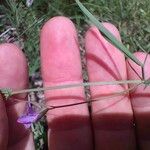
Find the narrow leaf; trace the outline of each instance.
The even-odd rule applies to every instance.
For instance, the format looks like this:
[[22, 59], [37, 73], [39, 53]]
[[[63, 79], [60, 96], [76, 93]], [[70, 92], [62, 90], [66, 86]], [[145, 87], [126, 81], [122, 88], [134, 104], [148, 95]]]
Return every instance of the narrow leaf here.
[[129, 51], [121, 42], [116, 39], [116, 37], [114, 37], [114, 35], [107, 30], [92, 14], [87, 10], [79, 0], [75, 0], [78, 5], [82, 11], [90, 20], [106, 37], [107, 38], [109, 39], [112, 44], [120, 50], [128, 57], [138, 65], [142, 67], [143, 67], [143, 64]]

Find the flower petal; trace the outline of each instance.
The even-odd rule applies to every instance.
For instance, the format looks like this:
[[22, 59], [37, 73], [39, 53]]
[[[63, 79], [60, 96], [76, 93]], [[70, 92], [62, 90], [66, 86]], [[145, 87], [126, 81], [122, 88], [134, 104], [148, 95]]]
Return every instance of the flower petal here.
[[25, 124], [32, 123], [36, 121], [38, 117], [38, 114], [31, 114], [33, 115], [27, 114], [29, 115], [24, 115], [18, 118], [17, 122]]
[[23, 124], [26, 129], [29, 129], [30, 128], [32, 123], [27, 123], [29, 124]]

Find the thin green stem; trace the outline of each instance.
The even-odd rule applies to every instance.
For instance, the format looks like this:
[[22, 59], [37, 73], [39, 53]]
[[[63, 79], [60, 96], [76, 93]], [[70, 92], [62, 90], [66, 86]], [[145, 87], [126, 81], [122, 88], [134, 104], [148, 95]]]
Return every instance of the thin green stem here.
[[144, 66], [141, 67], [142, 73], [142, 77], [145, 81], [145, 75], [144, 70]]
[[69, 107], [77, 105], [80, 105], [88, 103], [92, 103], [98, 101], [112, 98], [118, 96], [128, 94], [130, 92], [135, 90], [141, 83], [137, 84], [139, 85], [135, 85], [128, 89], [123, 91], [112, 93], [110, 94], [112, 95], [104, 96], [100, 97], [86, 101], [75, 103], [68, 104], [60, 105], [57, 106], [53, 105], [48, 106], [49, 111], [50, 110], [58, 108], [56, 109], [60, 108], [67, 107]]
[[110, 81], [104, 82], [106, 81], [102, 82], [92, 82], [78, 83], [72, 84], [60, 85], [47, 87], [39, 88], [27, 89], [15, 91], [12, 91], [11, 94], [12, 95], [20, 94], [25, 93], [35, 92], [42, 91], [54, 90], [68, 88], [73, 88], [83, 86], [83, 87], [90, 86], [96, 86], [111, 85], [126, 84], [131, 84], [129, 83], [137, 84], [146, 82], [143, 80], [121, 80], [119, 81]]

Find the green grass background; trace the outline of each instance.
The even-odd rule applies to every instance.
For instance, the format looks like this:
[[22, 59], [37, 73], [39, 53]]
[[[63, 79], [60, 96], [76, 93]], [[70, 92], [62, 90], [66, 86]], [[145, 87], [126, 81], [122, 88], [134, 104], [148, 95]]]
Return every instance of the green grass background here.
[[[14, 37], [16, 41], [21, 41], [23, 44], [23, 50], [28, 58], [30, 73], [30, 75], [34, 73], [39, 70], [40, 63], [39, 52], [39, 40], [40, 30], [44, 23], [49, 19], [54, 16], [62, 15], [70, 18], [75, 24], [78, 30], [85, 32], [86, 18], [81, 11], [77, 5], [74, 0], [34, 0], [31, 7], [26, 7], [26, 0], [0, 0], [0, 35], [5, 31], [10, 28], [15, 28], [16, 32]], [[149, 0], [96, 0], [82, 0], [83, 5], [94, 15], [96, 16], [99, 21], [105, 21], [113, 23], [119, 30], [121, 34], [122, 40], [126, 47], [133, 52], [139, 50], [146, 51], [150, 51], [150, 4]], [[42, 123], [38, 123], [35, 128], [33, 127], [34, 136], [36, 141], [36, 149], [43, 149], [40, 140], [43, 139], [46, 141], [45, 125]], [[0, 44], [6, 41], [2, 38], [0, 38]]]
[[[23, 41], [24, 46], [23, 49], [26, 54], [29, 61], [30, 67], [30, 75], [39, 69], [39, 33], [42, 25], [49, 19], [54, 16], [61, 15], [69, 17], [76, 25], [79, 30], [86, 30], [83, 28], [86, 23], [85, 20], [86, 18], [78, 7], [74, 0], [34, 0], [31, 7], [26, 7], [26, 0], [6, 0], [0, 3], [0, 14], [4, 16], [0, 18], [0, 33], [3, 33], [8, 27], [12, 27], [16, 29], [17, 35], [16, 34], [18, 40]], [[148, 51], [150, 48], [150, 4], [149, 0], [107, 0], [109, 1], [103, 0], [82, 0], [82, 2], [90, 12], [96, 16], [98, 20], [110, 22], [114, 24], [119, 30], [124, 44], [132, 51], [143, 50]], [[0, 42], [3, 42], [0, 38]]]

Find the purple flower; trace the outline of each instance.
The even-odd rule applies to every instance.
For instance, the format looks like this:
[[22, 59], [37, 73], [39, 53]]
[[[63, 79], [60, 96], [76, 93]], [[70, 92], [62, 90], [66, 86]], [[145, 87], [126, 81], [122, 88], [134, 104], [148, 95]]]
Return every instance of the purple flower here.
[[33, 109], [32, 107], [28, 105], [27, 113], [18, 118], [17, 121], [18, 123], [22, 123], [25, 127], [26, 128], [30, 128], [32, 123], [36, 122], [39, 117], [39, 113], [34, 110]]
[[34, 123], [40, 119], [46, 114], [49, 109], [47, 108], [42, 109], [40, 112], [34, 110], [31, 106], [32, 105], [28, 105], [26, 114], [23, 115], [17, 119], [17, 122], [23, 124], [27, 129], [30, 128], [32, 123]]

